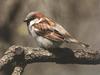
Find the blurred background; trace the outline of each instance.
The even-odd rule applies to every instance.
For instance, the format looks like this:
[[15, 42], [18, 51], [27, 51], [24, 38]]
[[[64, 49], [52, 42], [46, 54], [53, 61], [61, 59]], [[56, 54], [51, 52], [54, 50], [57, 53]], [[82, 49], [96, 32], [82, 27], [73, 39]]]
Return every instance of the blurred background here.
[[[39, 11], [45, 14], [53, 19], [67, 29], [72, 35], [78, 39], [87, 43], [90, 44], [91, 48], [94, 50], [96, 50], [100, 48], [99, 46], [100, 42], [100, 4], [100, 0], [0, 0], [0, 51], [1, 49], [0, 54], [1, 56], [7, 47], [8, 48], [10, 46], [15, 44], [16, 45], [28, 46], [35, 47], [37, 46], [35, 40], [30, 36], [29, 36], [26, 25], [23, 21], [27, 14], [32, 11]], [[27, 66], [24, 71], [23, 75], [96, 75], [100, 75], [100, 66], [98, 65], [99, 66], [93, 65], [95, 66], [89, 65], [67, 64], [61, 65], [63, 64], [47, 63], [35, 63], [27, 65]], [[0, 75], [3, 75], [2, 72]]]

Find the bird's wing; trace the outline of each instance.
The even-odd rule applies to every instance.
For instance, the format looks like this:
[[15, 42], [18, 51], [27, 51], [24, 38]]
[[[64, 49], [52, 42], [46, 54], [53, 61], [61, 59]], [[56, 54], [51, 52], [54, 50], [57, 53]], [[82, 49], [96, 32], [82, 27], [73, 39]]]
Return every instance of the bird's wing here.
[[42, 36], [50, 40], [55, 41], [64, 41], [64, 35], [58, 32], [60, 31], [57, 30], [53, 28], [57, 25], [52, 21], [50, 19], [50, 22], [48, 18], [46, 18], [46, 19], [42, 21], [35, 25], [33, 26], [37, 29], [39, 30], [35, 32], [38, 34], [36, 35]]
[[76, 39], [71, 36], [71, 34], [60, 25], [56, 23], [56, 25], [52, 28], [54, 29], [60, 34], [64, 36], [64, 41], [69, 42], [78, 42]]
[[60, 25], [61, 24], [55, 23], [56, 25], [52, 28], [54, 29], [64, 36], [67, 37], [71, 37], [71, 36], [68, 31], [64, 29], [65, 28]]
[[51, 31], [47, 33], [43, 36], [46, 38], [53, 41], [64, 41], [64, 36], [60, 34], [58, 33], [60, 32], [55, 31]]
[[71, 36], [68, 32], [69, 31], [67, 31], [60, 25], [52, 20], [48, 18], [44, 18], [46, 19], [42, 19], [38, 24], [37, 22], [34, 26], [36, 29], [37, 30], [39, 31], [36, 31], [37, 35], [42, 36], [48, 39], [55, 41], [60, 41], [73, 42], [79, 42]]
[[56, 23], [55, 27], [54, 28], [54, 29], [64, 36], [64, 41], [68, 43], [69, 41], [69, 43], [73, 43], [78, 44], [86, 48], [90, 46], [89, 45], [79, 41], [71, 36], [68, 31], [67, 31], [60, 25]]
[[52, 19], [46, 18], [46, 20], [50, 23], [48, 24], [53, 25], [52, 28], [54, 30], [55, 30], [60, 34], [66, 37], [72, 37], [67, 30], [63, 27], [61, 27], [63, 26], [53, 21]]

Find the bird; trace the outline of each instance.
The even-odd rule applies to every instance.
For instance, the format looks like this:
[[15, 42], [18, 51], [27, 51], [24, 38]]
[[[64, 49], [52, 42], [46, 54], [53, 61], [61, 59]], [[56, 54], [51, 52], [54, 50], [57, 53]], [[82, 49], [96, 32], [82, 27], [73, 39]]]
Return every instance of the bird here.
[[61, 46], [61, 44], [65, 43], [68, 44], [72, 43], [77, 44], [85, 48], [88, 48], [89, 46], [89, 45], [79, 41], [70, 34], [63, 26], [56, 22], [52, 19], [48, 17], [41, 12], [37, 11], [33, 11], [29, 13], [26, 15], [24, 22], [28, 25], [27, 26], [30, 36], [31, 34], [32, 36], [36, 41], [38, 43], [39, 47], [47, 49], [52, 48], [57, 48]]

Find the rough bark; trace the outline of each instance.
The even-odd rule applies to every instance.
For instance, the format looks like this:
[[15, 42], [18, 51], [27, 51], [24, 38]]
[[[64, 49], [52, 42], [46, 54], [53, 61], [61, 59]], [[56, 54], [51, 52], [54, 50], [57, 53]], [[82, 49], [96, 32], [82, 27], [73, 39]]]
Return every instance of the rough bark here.
[[46, 50], [41, 48], [34, 48], [30, 47], [16, 46], [14, 45], [10, 47], [4, 54], [0, 60], [0, 69], [2, 69], [6, 66], [4, 65], [8, 66], [9, 64], [14, 66], [13, 71], [11, 71], [12, 73], [12, 75], [21, 75], [26, 65], [29, 64], [39, 62], [54, 62], [58, 64], [100, 64], [100, 52], [98, 51], [91, 50], [87, 49], [72, 49], [74, 50], [67, 48], [59, 48]]

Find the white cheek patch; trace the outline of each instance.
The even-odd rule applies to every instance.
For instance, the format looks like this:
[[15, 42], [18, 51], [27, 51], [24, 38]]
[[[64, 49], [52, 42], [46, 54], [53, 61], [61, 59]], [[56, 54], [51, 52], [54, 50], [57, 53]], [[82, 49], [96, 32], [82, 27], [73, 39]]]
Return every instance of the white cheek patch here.
[[36, 19], [33, 19], [35, 20], [30, 21], [30, 26], [34, 25], [36, 23], [38, 23], [36, 22], [40, 20]]
[[[38, 23], [42, 21], [42, 17], [39, 21], [39, 19], [35, 19], [31, 21], [30, 22], [29, 29], [31, 30], [32, 29], [36, 31], [40, 31], [38, 30], [40, 29], [34, 28], [34, 24]], [[32, 26], [33, 26], [33, 27], [32, 28]]]
[[41, 19], [35, 19], [31, 21], [30, 22], [30, 26], [31, 26], [42, 21], [42, 17]]

